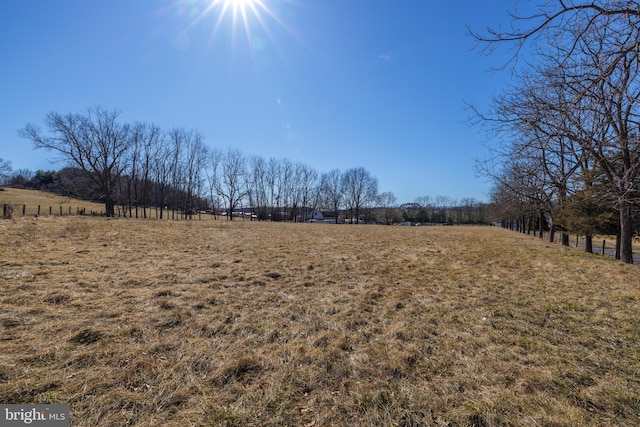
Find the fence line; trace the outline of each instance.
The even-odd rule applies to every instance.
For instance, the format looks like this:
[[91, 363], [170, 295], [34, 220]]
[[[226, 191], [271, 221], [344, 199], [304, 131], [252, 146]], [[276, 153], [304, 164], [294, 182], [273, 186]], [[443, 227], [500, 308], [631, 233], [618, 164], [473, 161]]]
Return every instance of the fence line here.
[[[92, 210], [85, 207], [76, 207], [75, 209], [71, 206], [64, 207], [60, 206], [54, 210], [54, 206], [43, 207], [41, 204], [36, 207], [29, 207], [25, 204], [13, 203], [2, 203], [2, 218], [11, 218], [18, 215], [23, 217], [30, 216], [91, 216], [105, 216], [104, 210]], [[129, 209], [118, 206], [115, 209], [114, 216], [120, 218], [153, 219], [170, 220], [183, 220], [202, 219], [200, 211], [190, 215], [182, 211], [173, 209], [147, 208], [133, 207]]]
[[[615, 257], [616, 253], [615, 247], [607, 246], [607, 240], [603, 238], [601, 245], [599, 240], [593, 239], [592, 246], [592, 253], [596, 255]], [[576, 235], [573, 239], [569, 234], [568, 246], [573, 246], [577, 248], [581, 248], [584, 252], [586, 246], [584, 236]], [[542, 240], [545, 239], [548, 241], [548, 231], [544, 231], [541, 237], [539, 232], [534, 233], [530, 231], [530, 233], [514, 230], [519, 233], [532, 236]], [[562, 236], [563, 232], [557, 230], [552, 243], [562, 244]], [[640, 263], [640, 254], [634, 254], [633, 255], [634, 263]]]

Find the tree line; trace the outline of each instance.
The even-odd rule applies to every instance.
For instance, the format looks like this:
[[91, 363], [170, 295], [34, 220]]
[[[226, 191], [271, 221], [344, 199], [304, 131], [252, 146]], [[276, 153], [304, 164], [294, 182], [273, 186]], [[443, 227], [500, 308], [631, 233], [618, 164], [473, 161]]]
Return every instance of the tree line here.
[[491, 223], [490, 206], [473, 198], [464, 198], [458, 201], [445, 196], [438, 196], [434, 197], [426, 196], [422, 196], [417, 198], [415, 202], [411, 203], [406, 203], [400, 206], [404, 220], [411, 223], [430, 224], [442, 224], [451, 225], [455, 224], [468, 225], [485, 225]]
[[466, 198], [460, 203], [445, 197], [421, 197], [414, 203], [397, 207], [397, 197], [391, 192], [379, 192], [377, 179], [363, 167], [354, 167], [343, 171], [336, 169], [321, 173], [301, 162], [246, 154], [235, 148], [208, 148], [201, 133], [195, 130], [179, 128], [165, 130], [148, 123], [123, 124], [118, 120], [119, 112], [93, 107], [82, 113], [70, 114], [49, 113], [45, 118], [45, 131], [33, 124], [28, 124], [18, 132], [21, 136], [33, 142], [35, 148], [53, 150], [69, 165], [59, 171], [16, 171], [8, 182], [13, 185], [50, 191], [73, 197], [104, 202], [107, 217], [114, 215], [116, 206], [121, 206], [121, 211], [137, 216], [138, 208], [145, 218], [149, 207], [159, 208], [162, 219], [165, 210], [178, 210], [187, 216], [207, 210], [215, 215], [224, 215], [230, 220], [240, 215], [262, 220], [307, 221], [316, 211], [323, 211], [335, 222], [391, 224], [406, 221], [414, 223], [451, 223], [484, 224], [488, 222], [486, 205]]
[[359, 222], [365, 211], [382, 203], [395, 202], [395, 197], [387, 193], [379, 194], [377, 179], [364, 168], [358, 167], [342, 171], [336, 169], [322, 174], [305, 164], [284, 159], [249, 156], [236, 149], [210, 149], [204, 145], [202, 134], [196, 130], [175, 128], [165, 131], [152, 124], [142, 123], [126, 124], [118, 120], [119, 112], [96, 107], [83, 113], [69, 114], [49, 113], [45, 118], [46, 133], [37, 125], [29, 124], [19, 131], [20, 135], [32, 141], [36, 148], [52, 150], [58, 154], [71, 166], [62, 176], [66, 176], [78, 170], [84, 172], [84, 177], [76, 177], [76, 182], [91, 180], [92, 184], [80, 187], [95, 189], [93, 197], [104, 201], [106, 216], [112, 216], [117, 202], [132, 211], [134, 207], [160, 206], [161, 211], [166, 208], [179, 209], [188, 214], [207, 209], [215, 213], [222, 210], [231, 221], [238, 209], [250, 207], [256, 218], [273, 220], [306, 218], [317, 208], [333, 210], [337, 219], [339, 210], [347, 210], [351, 222]]
[[492, 155], [478, 163], [479, 171], [493, 181], [491, 200], [496, 214], [504, 224], [523, 230], [550, 228], [552, 240], [556, 231], [562, 233], [562, 242], [568, 244], [568, 232], [586, 235], [586, 251], [592, 251], [592, 235], [601, 233], [617, 235], [617, 258], [632, 264], [632, 236], [639, 231], [640, 193], [640, 4], [636, 1], [568, 1], [546, 2], [529, 16], [513, 14], [513, 26], [507, 31], [489, 29], [488, 34], [473, 34], [489, 51], [503, 43], [515, 48], [511, 87], [495, 97], [488, 111], [475, 111], [478, 121], [486, 125], [491, 136], [502, 142], [492, 145]]

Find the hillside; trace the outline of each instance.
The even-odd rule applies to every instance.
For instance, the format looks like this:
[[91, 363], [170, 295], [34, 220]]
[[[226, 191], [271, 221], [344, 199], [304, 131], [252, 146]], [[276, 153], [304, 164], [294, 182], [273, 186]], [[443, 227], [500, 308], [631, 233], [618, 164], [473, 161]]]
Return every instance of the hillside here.
[[14, 210], [18, 217], [22, 215], [22, 207], [25, 206], [25, 215], [30, 216], [35, 216], [38, 212], [38, 206], [40, 206], [40, 215], [46, 215], [50, 212], [55, 215], [59, 215], [61, 208], [63, 215], [68, 215], [71, 207], [71, 213], [75, 215], [78, 209], [85, 209], [88, 215], [91, 211], [100, 212], [104, 211], [104, 207], [102, 204], [75, 199], [56, 195], [52, 193], [34, 190], [12, 188], [8, 187], [0, 187], [0, 206], [6, 204], [10, 204], [14, 206]]

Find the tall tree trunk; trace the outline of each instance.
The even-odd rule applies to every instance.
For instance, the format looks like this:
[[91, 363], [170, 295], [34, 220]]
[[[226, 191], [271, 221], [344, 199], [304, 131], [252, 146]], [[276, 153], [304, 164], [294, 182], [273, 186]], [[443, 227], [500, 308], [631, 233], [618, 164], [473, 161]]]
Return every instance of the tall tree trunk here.
[[591, 234], [587, 234], [585, 237], [585, 252], [592, 253], [593, 253], [593, 237]]
[[542, 239], [544, 236], [544, 224], [545, 226], [544, 213], [540, 211], [539, 215], [538, 230], [539, 234], [539, 238]]
[[626, 194], [620, 202], [620, 258], [623, 263], [633, 264], [632, 241], [633, 234], [631, 204]]
[[108, 193], [105, 197], [105, 208], [106, 212], [105, 213], [107, 217], [114, 217], [115, 215], [115, 210], [113, 202], [109, 194], [108, 196]]

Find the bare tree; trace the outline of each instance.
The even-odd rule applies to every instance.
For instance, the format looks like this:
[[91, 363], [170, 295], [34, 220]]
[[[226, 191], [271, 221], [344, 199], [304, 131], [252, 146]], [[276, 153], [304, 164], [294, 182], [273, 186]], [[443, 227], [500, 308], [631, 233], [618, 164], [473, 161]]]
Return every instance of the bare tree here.
[[500, 180], [494, 182], [490, 197], [491, 199], [491, 207], [492, 215], [497, 218], [503, 227], [513, 230], [518, 229], [518, 222], [523, 212], [522, 199], [518, 193], [511, 186], [505, 185], [506, 180]]
[[339, 211], [343, 205], [344, 197], [344, 186], [343, 175], [339, 169], [334, 169], [330, 171], [323, 173], [320, 180], [320, 189], [322, 205], [332, 210], [334, 214], [336, 224], [338, 223]]
[[249, 202], [253, 212], [259, 220], [264, 220], [268, 219], [269, 212], [268, 209], [268, 201], [267, 168], [267, 164], [264, 158], [260, 156], [252, 156], [249, 160], [248, 172], [249, 188], [248, 196], [249, 198]]
[[125, 168], [126, 155], [129, 148], [129, 126], [118, 122], [119, 111], [108, 111], [99, 107], [89, 108], [85, 114], [72, 114], [62, 115], [55, 112], [49, 113], [44, 120], [50, 134], [44, 134], [38, 126], [32, 124], [28, 124], [18, 132], [23, 137], [31, 140], [36, 148], [48, 149], [58, 152], [64, 160], [86, 172], [96, 183], [104, 197], [106, 216], [114, 216], [114, 194], [117, 182]]
[[285, 158], [280, 160], [280, 165], [278, 179], [278, 185], [280, 189], [282, 207], [285, 214], [284, 220], [293, 219], [291, 209], [294, 205], [293, 196], [294, 198], [295, 180], [295, 168], [293, 163], [289, 159]]
[[589, 155], [606, 178], [609, 190], [615, 197], [620, 219], [621, 260], [627, 263], [633, 263], [632, 244], [633, 225], [631, 212], [634, 200], [639, 196], [634, 183], [640, 172], [640, 157], [638, 153], [638, 137], [640, 86], [640, 3], [636, 1], [567, 1], [547, 2], [538, 12], [528, 17], [514, 16], [514, 28], [506, 32], [490, 29], [487, 35], [473, 35], [491, 49], [503, 43], [515, 43], [517, 57], [519, 50], [529, 42], [533, 52], [544, 52], [553, 46], [553, 56], [545, 54], [545, 58], [556, 65], [551, 68], [562, 78], [553, 80], [559, 84], [561, 96], [552, 111], [562, 118], [560, 122], [553, 123], [546, 135], [560, 137], [579, 144], [581, 150]]
[[314, 211], [316, 207], [317, 199], [316, 195], [318, 187], [318, 174], [316, 170], [305, 164], [297, 164], [296, 173], [297, 186], [302, 209], [303, 221], [306, 221], [309, 211]]
[[160, 209], [160, 219], [163, 219], [171, 186], [171, 182], [172, 170], [174, 163], [173, 147], [163, 135], [159, 139], [153, 155], [153, 172], [155, 183], [155, 200]]
[[[503, 146], [494, 147], [491, 157], [477, 163], [477, 169], [480, 174], [490, 177], [494, 181], [504, 180], [496, 188], [516, 194], [523, 198], [522, 202], [528, 207], [520, 216], [532, 218], [534, 210], [539, 222], [538, 230], [542, 231], [545, 215], [551, 215], [553, 227], [567, 228], [561, 219], [561, 213], [569, 192], [569, 182], [575, 175], [581, 163], [582, 153], [579, 145], [559, 133], [557, 129], [564, 127], [567, 121], [566, 116], [558, 113], [559, 98], [558, 89], [561, 85], [549, 83], [558, 79], [546, 78], [543, 72], [541, 76], [528, 74], [520, 77], [516, 86], [494, 100], [490, 117], [483, 116], [493, 132], [501, 136], [509, 142]], [[568, 235], [563, 234], [563, 243], [568, 245]], [[527, 173], [529, 176], [518, 176]], [[553, 229], [550, 238], [553, 239]]]
[[359, 222], [361, 210], [365, 207], [374, 202], [378, 192], [378, 183], [376, 178], [372, 176], [367, 170], [361, 167], [352, 168], [344, 172], [343, 176], [343, 180], [345, 199], [345, 204], [350, 213], [352, 224], [355, 218], [356, 223]]
[[152, 180], [154, 162], [164, 144], [163, 139], [163, 135], [159, 127], [155, 125], [142, 123], [136, 125], [134, 131], [140, 147], [140, 152], [139, 169], [137, 173], [140, 179], [136, 183], [136, 187], [139, 183], [140, 188], [136, 188], [136, 194], [138, 194], [138, 200], [142, 203], [143, 213], [143, 217], [147, 219], [147, 209], [149, 202]]
[[11, 176], [12, 172], [11, 162], [7, 160], [0, 158], [0, 184], [4, 185]]
[[[11, 178], [4, 183], [8, 182], [8, 185], [15, 187], [27, 188], [31, 186], [31, 179], [36, 175], [33, 171], [29, 169], [24, 168], [22, 169], [14, 170], [11, 174]], [[2, 179], [0, 179], [0, 183], [2, 183]]]
[[174, 128], [167, 132], [168, 143], [170, 148], [169, 154], [170, 168], [169, 166], [170, 176], [170, 181], [169, 190], [171, 198], [169, 202], [172, 210], [172, 219], [177, 210], [184, 202], [183, 197], [184, 195], [183, 190], [186, 180], [186, 174], [184, 160], [184, 155], [183, 151], [187, 148], [185, 141], [188, 136], [186, 130], [182, 128]]
[[183, 144], [184, 142], [183, 156], [184, 180], [182, 189], [185, 194], [185, 200], [182, 207], [183, 212], [191, 218], [194, 213], [199, 210], [200, 206], [196, 204], [200, 199], [203, 180], [203, 173], [205, 165], [207, 150], [203, 142], [203, 137], [200, 132], [193, 130], [189, 130], [183, 132]]
[[142, 146], [141, 139], [141, 124], [137, 123], [132, 126], [131, 131], [130, 148], [128, 151], [125, 163], [127, 165], [119, 182], [119, 188], [120, 200], [123, 211], [123, 215], [126, 216], [126, 207], [128, 204], [129, 217], [133, 216], [133, 205], [136, 204], [136, 218], [137, 216], [137, 193], [135, 189], [136, 182], [138, 178], [139, 162], [141, 155]]
[[218, 174], [220, 170], [220, 163], [223, 152], [218, 149], [210, 149], [208, 153], [208, 164], [205, 168], [205, 172], [207, 179], [209, 194], [209, 202], [213, 211], [214, 219], [217, 219], [217, 212], [218, 208], [223, 206], [223, 201], [217, 190], [219, 178]]
[[281, 200], [283, 191], [280, 184], [281, 180], [280, 178], [281, 172], [281, 164], [276, 158], [270, 158], [267, 167], [266, 179], [268, 190], [268, 197], [270, 209], [270, 213], [269, 216], [271, 220], [281, 220]]
[[393, 192], [382, 192], [378, 197], [378, 204], [383, 210], [384, 214], [384, 218], [385, 224], [389, 225], [392, 224], [394, 218], [396, 213], [396, 208], [393, 206], [397, 203], [397, 198]]
[[229, 148], [225, 151], [213, 150], [211, 157], [211, 166], [212, 170], [210, 171], [211, 183], [216, 194], [224, 200], [228, 209], [227, 214], [228, 220], [233, 220], [233, 212], [241, 202], [247, 193], [247, 168], [245, 156], [239, 150]]
[[614, 73], [619, 64], [626, 61], [631, 56], [640, 56], [639, 44], [640, 38], [640, 5], [639, 1], [605, 0], [560, 0], [542, 3], [530, 16], [511, 12], [512, 24], [507, 30], [489, 27], [485, 34], [469, 29], [470, 34], [479, 41], [487, 52], [491, 53], [501, 45], [506, 44], [514, 49], [512, 59], [517, 60], [520, 52], [529, 43], [532, 52], [545, 52], [551, 44], [559, 47], [557, 58], [560, 64], [583, 54], [582, 48], [593, 44], [593, 33], [608, 29], [614, 30], [609, 34], [614, 38], [623, 33], [608, 49], [607, 60], [600, 69], [600, 79]]

